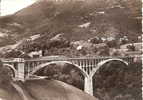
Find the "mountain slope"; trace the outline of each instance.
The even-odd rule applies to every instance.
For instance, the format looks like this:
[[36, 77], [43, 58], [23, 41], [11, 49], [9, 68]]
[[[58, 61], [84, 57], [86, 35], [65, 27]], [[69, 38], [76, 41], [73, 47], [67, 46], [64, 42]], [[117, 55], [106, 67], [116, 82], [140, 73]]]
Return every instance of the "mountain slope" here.
[[[39, 33], [44, 35], [47, 36], [51, 34], [55, 35], [56, 34], [60, 33], [64, 33], [67, 38], [73, 40], [89, 39], [90, 37], [97, 36], [115, 36], [118, 34], [122, 34], [127, 35], [131, 38], [133, 38], [130, 36], [137, 37], [141, 32], [141, 20], [136, 17], [140, 17], [141, 11], [141, 1], [139, 0], [115, 0], [90, 0], [86, 1], [82, 0], [82, 1], [77, 0], [67, 1], [57, 1], [57, 2], [50, 0], [39, 0], [39, 1], [30, 6], [19, 11], [13, 15], [11, 16], [9, 21], [4, 22], [4, 24], [9, 23], [17, 23], [23, 26], [20, 28], [15, 27], [18, 28], [10, 33], [14, 34], [16, 30], [18, 36], [20, 36], [20, 38]], [[13, 29], [14, 28], [8, 25], [8, 29], [6, 26], [5, 28], [9, 30]], [[84, 26], [87, 22], [88, 23], [90, 24], [86, 27], [81, 27], [79, 26]], [[1, 24], [1, 20], [0, 18], [0, 22]]]

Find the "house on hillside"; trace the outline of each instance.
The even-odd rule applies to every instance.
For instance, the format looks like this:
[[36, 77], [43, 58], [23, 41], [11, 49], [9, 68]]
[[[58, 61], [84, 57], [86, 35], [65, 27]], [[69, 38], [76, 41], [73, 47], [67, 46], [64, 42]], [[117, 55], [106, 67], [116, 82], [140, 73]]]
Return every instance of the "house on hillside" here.
[[38, 50], [40, 51], [33, 51], [28, 54], [29, 56], [33, 58], [37, 58], [42, 57], [42, 50]]

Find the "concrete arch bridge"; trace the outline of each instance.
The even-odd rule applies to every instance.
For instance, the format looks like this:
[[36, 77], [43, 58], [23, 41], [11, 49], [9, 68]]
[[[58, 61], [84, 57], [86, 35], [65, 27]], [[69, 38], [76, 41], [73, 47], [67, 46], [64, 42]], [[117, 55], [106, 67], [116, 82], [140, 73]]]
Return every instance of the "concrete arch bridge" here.
[[49, 65], [54, 64], [60, 64], [61, 66], [66, 63], [67, 64], [73, 65], [74, 67], [80, 71], [80, 72], [84, 77], [84, 91], [92, 95], [93, 95], [93, 77], [99, 68], [101, 68], [101, 67], [109, 62], [112, 62], [117, 61], [122, 63], [127, 66], [128, 66], [128, 64], [136, 61], [136, 59], [141, 59], [141, 57], [139, 56], [127, 56], [125, 57], [83, 57], [77, 58], [55, 57], [51, 57], [41, 58], [25, 60], [21, 58], [5, 59], [2, 60], [4, 64], [5, 65], [10, 67], [14, 75], [13, 76], [15, 80], [21, 80], [23, 81], [28, 78], [32, 75], [36, 74], [36, 72], [44, 68]]

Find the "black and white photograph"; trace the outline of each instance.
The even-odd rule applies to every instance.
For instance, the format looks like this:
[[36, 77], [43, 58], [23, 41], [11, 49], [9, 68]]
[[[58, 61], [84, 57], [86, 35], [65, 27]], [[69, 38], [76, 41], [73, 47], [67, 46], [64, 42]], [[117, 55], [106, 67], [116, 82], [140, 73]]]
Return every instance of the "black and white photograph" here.
[[143, 86], [142, 79], [143, 81], [142, 52], [142, 42], [143, 38], [142, 31], [142, 9], [143, 0], [0, 0], [0, 100], [142, 100], [143, 96]]

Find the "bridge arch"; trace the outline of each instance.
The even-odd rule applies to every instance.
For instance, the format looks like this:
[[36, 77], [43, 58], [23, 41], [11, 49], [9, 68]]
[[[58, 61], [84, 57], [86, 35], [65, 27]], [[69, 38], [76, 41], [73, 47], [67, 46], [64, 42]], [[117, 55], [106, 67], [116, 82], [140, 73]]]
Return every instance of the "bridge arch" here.
[[80, 73], [85, 77], [88, 77], [88, 74], [81, 68], [82, 67], [76, 64], [71, 63], [73, 62], [67, 61], [51, 61], [53, 62], [49, 62], [42, 64], [41, 64], [37, 66], [36, 66], [35, 70], [30, 73], [32, 75], [34, 75], [36, 72], [45, 67], [52, 64], [59, 64], [57, 63], [64, 64], [70, 64], [74, 66], [75, 68], [79, 69]]
[[8, 67], [8, 69], [9, 67], [12, 72], [13, 77], [16, 77], [17, 73], [17, 71], [14, 67], [13, 65], [9, 64], [4, 64], [4, 66]]
[[128, 62], [125, 61], [121, 59], [117, 59], [115, 58], [113, 59], [109, 59], [102, 61], [97, 64], [97, 67], [93, 68], [92, 73], [91, 71], [90, 77], [93, 77], [97, 71], [98, 70], [104, 65], [109, 62], [114, 61], [118, 61], [122, 63], [127, 66], [128, 66]]

